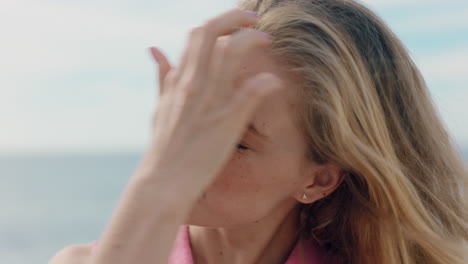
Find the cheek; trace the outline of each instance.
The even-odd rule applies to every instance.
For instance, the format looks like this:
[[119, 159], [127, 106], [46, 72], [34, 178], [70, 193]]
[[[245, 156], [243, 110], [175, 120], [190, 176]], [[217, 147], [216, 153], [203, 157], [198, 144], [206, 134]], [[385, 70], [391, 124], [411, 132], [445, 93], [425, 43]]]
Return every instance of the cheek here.
[[236, 153], [233, 157], [227, 164], [207, 191], [211, 194], [220, 194], [229, 195], [230, 198], [235, 198], [236, 200], [254, 198], [251, 196], [264, 190], [268, 178], [268, 168], [261, 159], [251, 158], [242, 154]]
[[205, 191], [203, 195], [194, 207], [193, 214], [198, 219], [198, 223], [192, 223], [199, 225], [205, 224], [211, 226], [230, 226], [245, 223], [254, 222], [265, 216], [281, 202], [290, 196], [294, 182], [285, 171], [288, 167], [285, 161], [272, 158], [262, 157], [257, 157], [236, 153], [226, 165], [211, 186]]

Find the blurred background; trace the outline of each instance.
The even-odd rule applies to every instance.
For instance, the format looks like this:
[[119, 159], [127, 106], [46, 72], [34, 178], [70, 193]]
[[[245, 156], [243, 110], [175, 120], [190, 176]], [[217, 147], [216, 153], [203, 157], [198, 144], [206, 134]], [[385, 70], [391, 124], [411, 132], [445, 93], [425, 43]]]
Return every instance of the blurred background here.
[[[73, 1], [69, 0], [3, 0], [0, 6], [0, 263], [19, 264], [46, 263], [56, 251], [70, 244], [87, 243], [99, 238], [129, 178], [138, 164], [149, 140], [150, 122], [157, 100], [157, 68], [149, 54], [148, 46], [159, 46], [177, 64], [189, 30], [209, 18], [234, 6], [235, 0], [168, 1], [90, 0]], [[468, 0], [368, 0], [364, 2], [381, 16], [404, 42], [425, 77], [444, 122], [467, 158], [468, 150], [468, 88]]]

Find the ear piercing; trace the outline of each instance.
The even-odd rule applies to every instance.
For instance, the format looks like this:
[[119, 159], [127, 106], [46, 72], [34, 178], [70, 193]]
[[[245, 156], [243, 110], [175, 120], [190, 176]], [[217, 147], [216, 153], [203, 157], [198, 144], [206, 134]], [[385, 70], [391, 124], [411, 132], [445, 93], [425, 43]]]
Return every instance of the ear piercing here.
[[302, 199], [307, 199], [308, 198], [306, 194], [304, 193], [302, 197]]

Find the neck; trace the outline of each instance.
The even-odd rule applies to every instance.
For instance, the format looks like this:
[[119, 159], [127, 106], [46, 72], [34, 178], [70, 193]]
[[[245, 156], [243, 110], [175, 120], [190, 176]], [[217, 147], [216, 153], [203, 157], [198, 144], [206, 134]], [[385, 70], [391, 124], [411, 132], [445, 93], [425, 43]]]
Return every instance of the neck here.
[[297, 241], [296, 233], [299, 227], [299, 207], [296, 206], [289, 210], [276, 210], [262, 219], [255, 222], [231, 227], [223, 227], [215, 228], [196, 226], [189, 226], [189, 233], [194, 261], [194, 264], [210, 264], [214, 263], [237, 264], [253, 263], [260, 264], [284, 263]]

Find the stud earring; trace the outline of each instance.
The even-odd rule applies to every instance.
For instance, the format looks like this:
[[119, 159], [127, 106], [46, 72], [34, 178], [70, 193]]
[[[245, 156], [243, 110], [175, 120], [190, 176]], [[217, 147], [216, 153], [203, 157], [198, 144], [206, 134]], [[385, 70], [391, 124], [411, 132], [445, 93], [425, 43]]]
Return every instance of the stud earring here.
[[307, 199], [308, 198], [306, 194], [304, 193], [302, 197], [302, 199]]

